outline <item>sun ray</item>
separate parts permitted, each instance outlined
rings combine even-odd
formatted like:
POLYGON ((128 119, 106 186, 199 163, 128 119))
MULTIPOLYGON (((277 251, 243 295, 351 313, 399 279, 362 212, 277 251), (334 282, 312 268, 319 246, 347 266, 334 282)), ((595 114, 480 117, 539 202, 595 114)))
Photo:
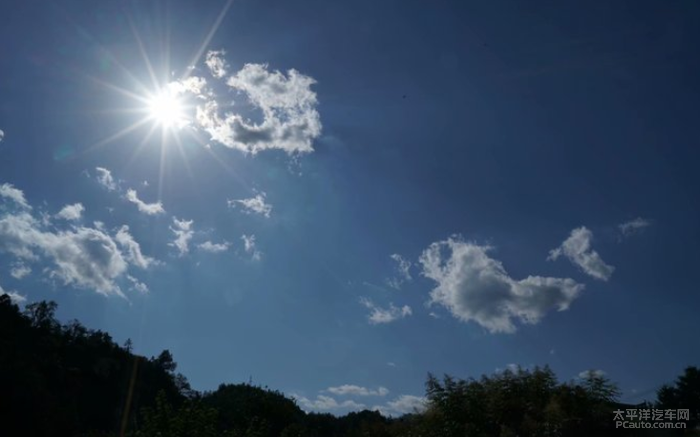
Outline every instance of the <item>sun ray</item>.
POLYGON ((112 135, 97 142, 89 146, 81 152, 85 154, 114 141, 132 132, 150 121, 147 117, 143 119, 135 122, 121 130, 112 135))
MULTIPOLYGON (((233 2, 233 0, 228 0, 227 2, 217 17, 215 22, 205 38, 202 43, 200 47, 192 60, 189 65, 192 66, 196 66, 199 62, 204 52, 209 45, 211 40, 221 24, 233 2)), ((181 79, 183 80, 189 78, 192 72, 192 70, 188 68, 185 72, 181 79)))
POLYGON ((147 54, 141 38, 133 23, 133 21, 130 15, 127 15, 127 19, 129 23, 132 33, 136 41, 141 55, 143 59, 147 69, 153 85, 154 89, 158 90, 159 84, 156 75, 149 58, 147 54))

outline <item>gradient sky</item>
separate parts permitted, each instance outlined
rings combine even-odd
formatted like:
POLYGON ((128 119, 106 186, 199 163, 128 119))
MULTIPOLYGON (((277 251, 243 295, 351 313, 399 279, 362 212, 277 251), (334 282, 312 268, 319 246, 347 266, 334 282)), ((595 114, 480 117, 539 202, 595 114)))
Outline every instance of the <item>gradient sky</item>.
POLYGON ((252 381, 296 396, 304 409, 340 413, 366 407, 397 415, 419 404, 427 371, 467 378, 509 367, 549 364, 563 381, 587 369, 601 370, 621 385, 626 402, 653 398, 655 389, 699 361, 700 297, 694 273, 700 261, 699 148, 700 6, 695 2, 588 2, 262 1, 54 1, 4 2, 0 22, 0 288, 22 304, 49 298, 59 303, 58 317, 108 331, 120 343, 131 337, 136 353, 152 356, 168 348, 195 389, 210 390, 222 382, 252 381))

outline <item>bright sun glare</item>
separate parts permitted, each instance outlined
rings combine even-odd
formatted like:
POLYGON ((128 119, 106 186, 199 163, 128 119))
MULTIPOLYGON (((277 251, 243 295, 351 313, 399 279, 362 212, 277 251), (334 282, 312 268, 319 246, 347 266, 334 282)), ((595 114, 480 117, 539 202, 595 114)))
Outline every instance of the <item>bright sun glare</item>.
POLYGON ((186 124, 186 120, 184 108, 184 104, 180 98, 168 88, 162 90, 157 94, 151 97, 148 101, 148 107, 149 117, 165 128, 178 128, 186 124))

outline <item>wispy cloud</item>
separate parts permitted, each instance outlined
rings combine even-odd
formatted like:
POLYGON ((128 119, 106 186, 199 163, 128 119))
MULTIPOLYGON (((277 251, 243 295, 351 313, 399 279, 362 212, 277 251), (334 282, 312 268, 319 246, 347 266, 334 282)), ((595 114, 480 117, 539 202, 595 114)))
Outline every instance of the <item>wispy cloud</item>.
POLYGON ((14 278, 19 280, 29 275, 32 271, 32 269, 20 261, 19 263, 14 263, 10 271, 10 275, 14 278))
POLYGON ((590 370, 585 370, 581 372, 577 375, 579 379, 583 379, 598 378, 604 377, 607 373, 603 371, 598 369, 588 369, 590 370))
POLYGON ((137 205, 139 211, 148 215, 153 215, 160 214, 165 212, 161 202, 151 203, 146 203, 140 199, 139 199, 136 191, 132 189, 128 189, 126 195, 127 200, 137 205))
POLYGON ((143 255, 139 243, 135 241, 131 234, 129 232, 129 228, 127 225, 123 225, 119 230, 115 236, 115 239, 125 252, 125 257, 130 263, 140 268, 145 269, 157 263, 154 259, 143 255))
POLYGON ((368 320, 370 324, 383 324, 390 323, 408 316, 412 315, 412 310, 407 304, 402 307, 397 307, 391 302, 388 308, 383 308, 376 305, 368 298, 363 297, 359 299, 361 304, 370 310, 370 314, 368 316, 368 320))
POLYGON ((515 321, 534 324, 540 321, 546 313, 552 310, 565 311, 585 287, 571 279, 531 276, 521 280, 515 280, 506 271, 501 262, 488 256, 491 247, 463 241, 458 237, 451 237, 446 240, 433 243, 422 253, 419 261, 422 266, 422 274, 438 284, 430 293, 430 304, 439 304, 449 310, 455 318, 465 322, 474 321, 492 333, 502 332, 511 333, 516 331, 515 321))
POLYGON ((0 197, 9 199, 15 203, 23 208, 27 209, 31 209, 25 198, 23 191, 20 190, 14 187, 12 184, 5 183, 0 186, 0 197))
POLYGON ((77 203, 73 204, 64 206, 56 216, 65 220, 73 221, 80 220, 85 209, 81 203, 77 203))
POLYGON ((254 197, 245 199, 229 200, 227 201, 230 208, 234 208, 238 205, 242 206, 245 212, 249 214, 253 213, 261 215, 269 219, 273 206, 266 202, 266 192, 260 192, 254 197))
POLYGON ((260 260, 262 256, 262 252, 257 249, 256 242, 256 238, 254 234, 248 235, 241 235, 241 239, 244 243, 244 248, 245 252, 249 254, 252 260, 256 261, 260 260))
POLYGON ((220 79, 224 77, 228 72, 228 65, 224 58, 226 52, 223 50, 216 51, 210 51, 206 54, 205 63, 213 77, 220 79))
POLYGON ((397 275, 386 279, 387 285, 395 289, 399 290, 405 282, 410 282, 412 278, 410 271, 412 265, 411 261, 404 258, 398 254, 393 254, 389 257, 397 263, 396 268, 397 275))
POLYGON ((551 250, 549 255, 548 260, 555 260, 563 255, 587 274, 599 280, 607 281, 614 271, 614 267, 605 263, 597 252, 591 248, 592 232, 585 227, 580 227, 571 231, 570 236, 558 248, 551 250))
POLYGON ((387 416, 401 416, 405 414, 420 412, 424 411, 426 407, 427 401, 424 397, 403 394, 397 397, 392 401, 390 401, 383 405, 376 405, 372 407, 372 410, 378 411, 387 416))
POLYGON ((297 401, 302 409, 306 411, 329 411, 342 409, 357 410, 365 409, 367 405, 351 400, 347 400, 339 402, 332 397, 324 395, 319 395, 314 399, 310 399, 306 397, 298 395, 292 395, 297 401))
POLYGON ((149 289, 147 285, 141 282, 136 278, 130 275, 126 275, 127 279, 130 283, 131 284, 130 289, 136 291, 140 293, 145 294, 149 292, 149 289))
POLYGON ((176 237, 169 245, 176 248, 179 252, 179 256, 183 256, 189 252, 189 243, 192 238, 194 233, 192 229, 193 220, 179 220, 175 217, 173 217, 173 226, 169 227, 176 237))
POLYGON ((386 388, 381 386, 376 389, 370 389, 362 386, 347 384, 339 386, 326 388, 326 391, 335 395, 344 396, 348 395, 351 396, 386 396, 390 391, 386 388))
POLYGON ((111 171, 103 167, 96 167, 97 179, 98 183, 107 189, 111 191, 116 190, 117 186, 112 176, 111 171))
POLYGON ((618 225, 618 229, 623 237, 627 237, 642 231, 645 228, 651 226, 652 222, 651 220, 639 217, 632 220, 618 225))

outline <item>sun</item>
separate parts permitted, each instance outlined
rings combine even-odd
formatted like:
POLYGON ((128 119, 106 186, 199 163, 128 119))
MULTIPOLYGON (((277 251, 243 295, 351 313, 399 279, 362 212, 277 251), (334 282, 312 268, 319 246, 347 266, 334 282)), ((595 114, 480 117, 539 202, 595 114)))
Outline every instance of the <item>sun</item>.
POLYGON ((150 96, 147 100, 147 107, 148 117, 164 128, 178 129, 187 124, 187 118, 185 112, 185 104, 181 97, 169 87, 165 87, 156 93, 150 96))

